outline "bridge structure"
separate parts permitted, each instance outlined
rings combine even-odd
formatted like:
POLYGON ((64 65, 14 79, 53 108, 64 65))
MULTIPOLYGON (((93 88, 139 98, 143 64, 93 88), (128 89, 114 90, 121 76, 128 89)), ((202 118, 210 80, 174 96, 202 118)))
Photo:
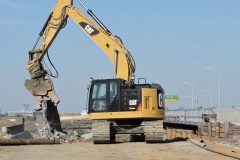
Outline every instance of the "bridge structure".
POLYGON ((225 133, 225 123, 224 125, 217 122, 217 116, 211 108, 198 108, 196 109, 180 109, 166 110, 165 115, 166 115, 164 121, 164 127, 167 131, 169 136, 168 139, 181 138, 192 138, 196 137, 200 138, 203 136, 212 136, 223 137, 225 133), (221 129, 221 133, 220 135, 220 131, 221 129))
POLYGON ((202 122, 207 122, 212 121, 212 122, 216 121, 216 119, 217 115, 215 114, 211 108, 199 108, 195 109, 180 109, 170 110, 166 110, 165 114, 166 116, 164 122, 170 123, 183 124, 190 125, 194 125, 196 126, 201 125, 202 122))

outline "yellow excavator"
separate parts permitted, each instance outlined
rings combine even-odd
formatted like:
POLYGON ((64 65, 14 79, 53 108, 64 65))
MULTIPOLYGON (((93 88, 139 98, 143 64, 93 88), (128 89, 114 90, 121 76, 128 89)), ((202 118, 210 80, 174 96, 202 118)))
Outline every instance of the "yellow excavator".
POLYGON ((29 90, 36 100, 36 105, 35 110, 41 110, 43 99, 48 98, 56 107, 59 102, 59 100, 55 92, 53 84, 49 77, 54 77, 49 71, 45 70, 42 61, 45 55, 48 55, 48 50, 58 33, 66 24, 68 18, 71 18, 103 51, 108 57, 114 66, 116 78, 110 79, 92 79, 89 90, 88 105, 88 118, 93 120, 92 129, 93 143, 103 143, 122 142, 128 140, 132 140, 134 136, 144 137, 146 142, 161 142, 165 140, 165 131, 163 128, 163 121, 165 114, 164 89, 158 84, 147 84, 145 78, 139 79, 137 84, 135 81, 135 63, 133 58, 130 53, 124 45, 119 37, 115 35, 97 18, 93 12, 89 9, 79 0, 78 1, 91 17, 91 19, 85 16, 77 7, 73 6, 73 0, 58 0, 57 4, 56 4, 39 34, 38 40, 31 51, 29 51, 29 60, 26 69, 30 73, 31 79, 25 81, 25 86, 27 90, 29 90), (42 39, 38 49, 35 49, 40 39, 42 39), (125 138, 120 138, 124 135, 125 138), (138 83, 142 81, 145 83, 138 83))

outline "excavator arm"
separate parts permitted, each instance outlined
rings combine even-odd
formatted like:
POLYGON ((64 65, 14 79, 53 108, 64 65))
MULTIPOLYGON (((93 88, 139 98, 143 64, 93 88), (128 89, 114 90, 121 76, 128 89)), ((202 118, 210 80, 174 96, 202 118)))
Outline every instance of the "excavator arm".
POLYGON ((59 0, 51 13, 39 35, 39 40, 42 36, 42 40, 38 49, 36 51, 35 47, 29 51, 29 60, 26 68, 31 75, 31 79, 25 81, 25 87, 32 93, 35 98, 36 102, 35 110, 41 110, 41 105, 43 97, 49 97, 56 106, 60 102, 55 92, 53 84, 50 78, 46 79, 47 71, 43 68, 42 60, 45 55, 59 32, 66 24, 67 19, 70 18, 77 23, 80 27, 103 51, 108 57, 114 66, 115 68, 115 73, 117 77, 125 80, 128 84, 134 83, 134 79, 135 65, 132 56, 123 44, 119 38, 111 33, 101 22, 93 13, 91 10, 87 9, 81 1, 79 1, 86 10, 89 15, 96 21, 94 22, 85 16, 77 7, 73 6, 73 0, 59 0))

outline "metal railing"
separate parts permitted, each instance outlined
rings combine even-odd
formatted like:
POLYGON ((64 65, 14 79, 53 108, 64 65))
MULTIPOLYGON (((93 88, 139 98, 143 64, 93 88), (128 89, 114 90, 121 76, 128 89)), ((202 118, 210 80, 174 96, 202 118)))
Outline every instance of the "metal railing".
POLYGON ((166 110, 165 115, 165 122, 170 122, 174 123, 187 124, 197 125, 203 122, 216 121, 216 117, 217 115, 213 112, 211 108, 201 108, 197 109, 180 109, 170 110, 166 110))

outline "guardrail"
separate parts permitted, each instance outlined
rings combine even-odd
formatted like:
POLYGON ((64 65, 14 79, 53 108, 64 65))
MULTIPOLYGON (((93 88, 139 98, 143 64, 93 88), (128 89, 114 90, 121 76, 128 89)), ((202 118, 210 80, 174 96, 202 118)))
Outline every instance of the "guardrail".
POLYGON ((198 109, 180 109, 170 110, 166 110, 165 115, 165 122, 179 123, 184 124, 188 124, 197 125, 203 122, 214 122, 216 121, 216 117, 217 115, 213 112, 211 108, 200 108, 198 109))

